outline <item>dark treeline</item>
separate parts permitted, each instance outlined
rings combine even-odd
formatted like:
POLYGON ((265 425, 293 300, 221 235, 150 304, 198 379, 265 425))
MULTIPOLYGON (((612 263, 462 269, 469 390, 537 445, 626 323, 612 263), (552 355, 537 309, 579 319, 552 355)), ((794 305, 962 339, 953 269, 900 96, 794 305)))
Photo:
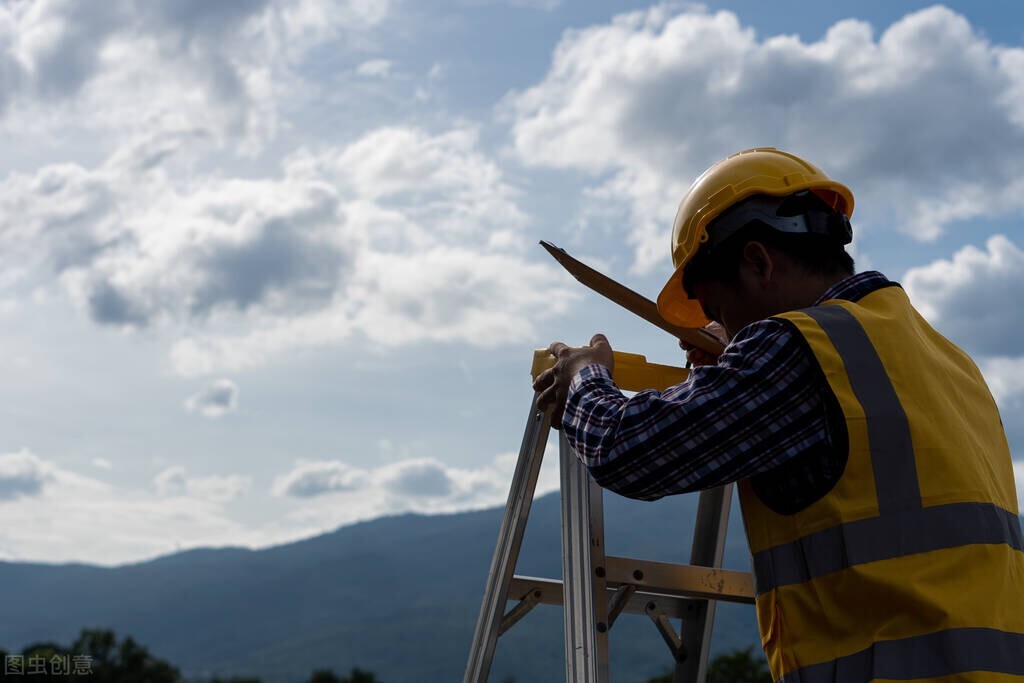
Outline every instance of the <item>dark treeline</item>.
MULTIPOLYGON (((753 647, 719 655, 709 663, 706 679, 707 683, 772 683, 773 680, 766 662, 760 653, 755 653, 753 647)), ((667 673, 649 680, 645 683, 672 683, 672 673, 667 673)))
MULTIPOLYGON (((52 681, 91 683, 181 683, 186 680, 176 666, 152 655, 148 649, 130 637, 119 640, 111 630, 85 629, 70 646, 49 642, 34 643, 15 653, 0 649, 3 679, 13 681, 25 677, 35 683, 48 683, 52 681)), ((373 673, 354 668, 347 675, 339 675, 328 669, 313 670, 307 683, 381 683, 373 673)), ((204 683, 263 683, 259 677, 233 677, 229 678, 198 678, 193 680, 204 683)))
MULTIPOLYGON (((111 630, 85 629, 69 647, 51 642, 35 643, 14 654, 0 649, 0 658, 3 664, 2 676, 3 680, 15 680, 27 675, 36 683, 80 681, 84 683, 182 683, 186 680, 176 666, 152 655, 148 649, 129 636, 119 640, 111 630)), ((771 683, 772 679, 763 658, 749 649, 718 655, 709 666, 707 683, 771 683)), ((307 683, 383 683, 371 672, 353 668, 349 673, 340 675, 329 669, 313 670, 307 683)), ((193 678, 198 683, 264 683, 259 677, 193 678)), ((673 675, 666 673, 645 683, 670 683, 673 675)), ((510 678, 502 683, 514 683, 510 678)))

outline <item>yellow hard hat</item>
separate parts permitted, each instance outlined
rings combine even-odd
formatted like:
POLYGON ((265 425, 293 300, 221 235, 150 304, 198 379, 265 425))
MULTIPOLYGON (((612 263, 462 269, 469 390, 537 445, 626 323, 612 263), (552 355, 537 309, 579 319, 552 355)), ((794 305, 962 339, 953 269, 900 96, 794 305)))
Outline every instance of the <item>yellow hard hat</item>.
POLYGON ((851 217, 854 204, 853 195, 847 187, 832 180, 819 168, 795 155, 772 148, 755 148, 736 153, 712 165, 692 185, 680 203, 672 230, 672 254, 674 271, 658 297, 657 305, 662 317, 674 324, 687 327, 701 327, 709 322, 698 302, 689 297, 683 285, 683 272, 702 244, 708 240, 708 226, 711 221, 738 202, 753 195, 785 196, 808 190, 822 199, 829 207, 851 217))

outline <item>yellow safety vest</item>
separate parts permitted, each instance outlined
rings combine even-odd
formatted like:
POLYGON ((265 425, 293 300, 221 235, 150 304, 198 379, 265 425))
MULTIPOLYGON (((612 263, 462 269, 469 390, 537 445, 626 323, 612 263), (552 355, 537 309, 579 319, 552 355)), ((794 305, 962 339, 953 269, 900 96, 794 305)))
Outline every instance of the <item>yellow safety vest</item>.
POLYGON ((857 302, 831 300, 820 306, 777 316, 790 322, 806 340, 842 409, 849 437, 849 456, 843 473, 831 492, 792 516, 775 513, 756 496, 749 482, 741 482, 739 490, 757 585, 757 613, 762 640, 774 678, 789 683, 860 683, 875 680, 942 679, 950 681, 1021 681, 1024 676, 1024 550, 1010 454, 998 411, 979 370, 966 354, 938 333, 914 310, 901 287, 891 286, 874 291, 857 302))

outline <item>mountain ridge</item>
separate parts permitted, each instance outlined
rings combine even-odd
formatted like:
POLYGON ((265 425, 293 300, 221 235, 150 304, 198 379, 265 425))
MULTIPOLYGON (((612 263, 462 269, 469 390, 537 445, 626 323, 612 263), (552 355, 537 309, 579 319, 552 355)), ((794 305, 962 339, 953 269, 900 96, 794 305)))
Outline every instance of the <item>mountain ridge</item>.
MULTIPOLYGON (((0 563, 0 582, 17 587, 6 600, 6 619, 0 621, 0 644, 11 651, 40 640, 71 641, 81 628, 109 628, 121 635, 130 635, 191 676, 259 675, 267 681, 290 683, 321 667, 343 671, 355 666, 377 672, 382 681, 445 681, 461 678, 502 516, 502 507, 440 515, 399 514, 341 527, 331 532, 262 549, 234 546, 191 549, 138 562, 108 567, 78 563, 0 563)), ((607 548, 614 554, 677 562, 687 557, 697 496, 680 496, 657 503, 639 503, 605 493, 607 548)), ((495 681, 507 676, 533 681, 560 680, 563 675, 561 608, 540 606, 500 640, 493 671, 495 681)), ((560 577, 560 501, 555 493, 534 500, 517 570, 519 574, 560 577)), ((660 673, 671 661, 653 626, 640 617, 617 621, 612 647, 625 672, 618 678, 660 673)), ((724 645, 756 642, 752 610, 743 606, 738 617, 724 610, 719 622, 741 635, 725 639, 724 645)), ((745 569, 742 534, 731 534, 729 560, 745 569)))
MULTIPOLYGON (((0 562, 0 583, 11 588, 5 598, 5 619, 0 620, 0 645, 11 651, 39 641, 71 642, 81 628, 108 628, 142 642, 157 656, 173 662, 189 677, 258 675, 269 683, 301 682, 315 667, 345 671, 355 666, 376 672, 385 682, 460 680, 501 521, 502 507, 441 515, 398 514, 339 528, 328 533, 259 550, 236 546, 191 549, 136 563, 107 567, 77 563, 60 564, 0 562)), ((641 503, 605 493, 605 543, 608 554, 669 562, 688 560, 697 495, 674 496, 655 503, 641 503)), ((558 681, 564 677, 561 608, 540 605, 499 640, 491 680, 558 681)), ((647 618, 624 614, 611 633, 613 673, 618 681, 641 681, 670 667, 671 657, 647 618)), ((516 573, 551 578, 561 577, 559 495, 550 494, 534 500, 516 573)), ((718 652, 760 644, 751 606, 720 604, 712 646, 718 652)), ((739 523, 733 523, 727 538, 725 567, 749 571, 749 556, 739 523)))

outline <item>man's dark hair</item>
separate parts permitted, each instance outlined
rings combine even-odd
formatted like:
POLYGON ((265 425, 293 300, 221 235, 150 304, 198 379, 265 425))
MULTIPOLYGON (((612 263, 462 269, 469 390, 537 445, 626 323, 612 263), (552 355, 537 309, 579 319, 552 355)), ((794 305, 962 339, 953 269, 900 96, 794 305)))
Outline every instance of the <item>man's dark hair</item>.
MULTIPOLYGON (((854 271, 854 260, 845 250, 843 241, 837 237, 821 234, 782 232, 763 222, 755 220, 747 224, 720 243, 715 244, 714 235, 716 220, 709 224, 708 231, 712 238, 701 247, 684 271, 683 283, 686 290, 692 296, 692 285, 699 282, 715 281, 733 285, 738 281, 740 265, 744 248, 750 242, 759 242, 768 248, 777 250, 787 255, 796 265, 812 275, 852 275, 854 271)), ((812 194, 804 199, 798 205, 789 207, 787 213, 815 212, 838 213, 812 194)))

